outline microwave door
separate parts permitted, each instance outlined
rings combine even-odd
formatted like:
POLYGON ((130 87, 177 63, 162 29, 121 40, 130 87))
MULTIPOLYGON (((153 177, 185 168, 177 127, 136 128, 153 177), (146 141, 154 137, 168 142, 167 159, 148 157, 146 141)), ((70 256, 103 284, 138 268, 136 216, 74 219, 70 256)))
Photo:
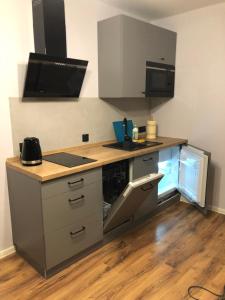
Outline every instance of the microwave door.
POLYGON ((165 91, 167 88, 167 80, 168 80, 167 76, 167 72, 164 70, 162 70, 150 69, 149 79, 150 85, 150 90, 155 91, 165 91))
POLYGON ((170 92, 171 96, 174 96, 175 78, 175 73, 172 71, 167 71, 167 83, 168 89, 170 92))
POLYGON ((148 67, 146 70, 146 92, 147 96, 164 97, 169 97, 174 95, 174 81, 175 75, 174 71, 152 68, 148 67))
POLYGON ((188 201, 196 206, 199 210, 205 214, 207 211, 207 187, 208 171, 208 167, 210 159, 210 154, 205 151, 196 148, 191 146, 182 146, 180 154, 179 179, 178 185, 178 189, 182 196, 188 201))

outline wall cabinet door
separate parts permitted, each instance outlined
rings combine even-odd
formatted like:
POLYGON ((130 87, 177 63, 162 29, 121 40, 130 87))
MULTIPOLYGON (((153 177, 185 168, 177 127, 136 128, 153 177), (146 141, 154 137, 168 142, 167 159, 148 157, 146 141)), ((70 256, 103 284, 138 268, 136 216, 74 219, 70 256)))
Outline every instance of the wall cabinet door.
POLYGON ((98 65, 99 97, 104 99, 107 98, 122 98, 123 69, 122 52, 122 16, 118 16, 98 22, 98 65))
POLYGON ((126 97, 144 98, 145 96, 144 92, 145 92, 146 65, 146 59, 148 54, 149 44, 149 24, 129 17, 124 16, 122 20, 123 24, 122 30, 123 46, 122 52, 123 70, 123 96, 126 97))
POLYGON ((177 35, 176 33, 157 26, 151 25, 149 25, 148 35, 147 39, 148 41, 147 46, 148 48, 146 60, 158 63, 163 63, 171 65, 175 65, 176 55, 176 43, 177 35))

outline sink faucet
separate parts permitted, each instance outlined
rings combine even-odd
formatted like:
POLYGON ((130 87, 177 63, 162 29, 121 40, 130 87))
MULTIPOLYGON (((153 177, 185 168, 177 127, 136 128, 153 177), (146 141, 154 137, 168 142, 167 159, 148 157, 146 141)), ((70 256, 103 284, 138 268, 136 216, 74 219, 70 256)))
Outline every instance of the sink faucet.
POLYGON ((132 139, 131 138, 128 134, 128 123, 126 118, 125 117, 123 121, 124 131, 124 142, 131 142, 132 139))

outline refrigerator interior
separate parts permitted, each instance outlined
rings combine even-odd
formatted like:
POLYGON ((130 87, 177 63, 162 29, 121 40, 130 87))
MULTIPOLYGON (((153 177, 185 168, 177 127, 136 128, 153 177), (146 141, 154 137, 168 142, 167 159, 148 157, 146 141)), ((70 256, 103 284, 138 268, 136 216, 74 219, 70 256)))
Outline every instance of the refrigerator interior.
POLYGON ((180 148, 179 146, 178 146, 170 148, 159 151, 159 164, 158 162, 159 173, 165 174, 164 175, 164 176, 160 182, 159 181, 158 189, 158 193, 159 197, 163 197, 170 193, 171 192, 177 189, 178 185, 179 164, 180 148))

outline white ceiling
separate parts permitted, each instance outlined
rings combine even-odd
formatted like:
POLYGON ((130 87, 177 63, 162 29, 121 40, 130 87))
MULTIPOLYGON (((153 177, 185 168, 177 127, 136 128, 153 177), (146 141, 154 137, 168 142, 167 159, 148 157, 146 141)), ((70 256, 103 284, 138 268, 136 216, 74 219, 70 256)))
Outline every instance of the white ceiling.
POLYGON ((101 0, 110 5, 120 8, 129 13, 137 14, 146 19, 152 20, 162 18, 200 8, 207 6, 224 2, 225 4, 225 0, 101 0))

